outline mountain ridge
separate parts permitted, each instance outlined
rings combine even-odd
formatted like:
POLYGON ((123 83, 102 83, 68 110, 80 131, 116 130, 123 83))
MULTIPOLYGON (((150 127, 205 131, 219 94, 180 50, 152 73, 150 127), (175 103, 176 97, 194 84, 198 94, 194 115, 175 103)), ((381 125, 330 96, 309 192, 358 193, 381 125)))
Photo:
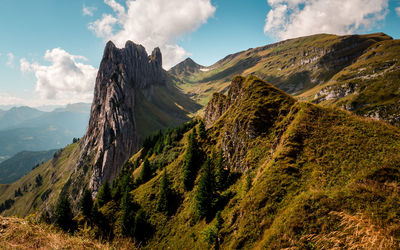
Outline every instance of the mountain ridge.
POLYGON ((229 55, 208 67, 208 71, 200 71, 190 74, 174 75, 174 72, 168 72, 175 77, 176 83, 184 92, 192 96, 193 100, 205 107, 214 92, 226 93, 231 79, 236 75, 255 75, 302 100, 317 102, 327 106, 331 105, 352 111, 360 115, 379 118, 398 125, 400 113, 396 111, 393 105, 399 98, 399 88, 394 79, 400 75, 397 59, 398 52, 395 45, 398 41, 383 33, 374 33, 376 34, 339 36, 327 34, 321 34, 291 39, 229 55), (368 74, 376 75, 373 71, 380 71, 379 75, 371 79, 356 77, 368 74), (380 70, 385 59, 391 68, 384 71, 380 70), (353 80, 344 78, 350 68, 353 72, 351 76, 353 80), (380 97, 373 97, 374 91, 378 93, 380 97), (352 90, 351 84, 358 87, 352 90), (327 87, 321 92, 321 86, 327 87), (322 100, 326 95, 329 100, 322 100), (385 84, 385 81, 390 81, 390 84, 385 84), (357 80, 357 84, 350 83, 357 80), (368 71, 362 72, 367 67, 368 71), (370 63, 366 64, 366 58, 370 63), (388 105, 387 101, 393 103, 388 105))

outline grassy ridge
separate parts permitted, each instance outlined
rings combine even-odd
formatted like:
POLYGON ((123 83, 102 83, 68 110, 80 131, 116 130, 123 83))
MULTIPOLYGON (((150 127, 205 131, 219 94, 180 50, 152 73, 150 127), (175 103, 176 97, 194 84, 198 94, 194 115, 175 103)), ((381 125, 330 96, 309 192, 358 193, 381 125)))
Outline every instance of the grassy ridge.
MULTIPOLYGON (((324 108, 312 104, 295 102, 290 96, 253 77, 245 79, 241 96, 207 132, 207 139, 198 139, 203 151, 209 156, 223 148, 225 157, 224 164, 240 177, 219 195, 228 198, 221 210, 223 222, 219 235, 221 248, 277 248, 294 247, 301 248, 332 247, 339 242, 342 247, 376 247, 380 244, 392 247, 400 241, 398 188, 400 184, 400 155, 400 138, 399 129, 385 123, 358 117, 350 113, 331 108, 324 108), (258 115, 262 112, 270 115, 266 118, 258 115), (235 126, 240 132, 235 134, 235 126), (376 234, 379 240, 373 241, 376 234)), ((206 231, 217 222, 200 219, 196 212, 195 197, 197 186, 190 192, 183 191, 181 175, 183 158, 188 133, 177 146, 169 149, 163 155, 173 150, 178 153, 166 169, 173 188, 181 197, 177 210, 171 217, 157 211, 156 207, 162 171, 158 169, 153 178, 133 191, 134 198, 146 212, 154 229, 154 234, 148 243, 149 248, 173 247, 178 248, 206 248, 206 231)), ((161 156, 153 154, 150 159, 156 159, 161 156)))

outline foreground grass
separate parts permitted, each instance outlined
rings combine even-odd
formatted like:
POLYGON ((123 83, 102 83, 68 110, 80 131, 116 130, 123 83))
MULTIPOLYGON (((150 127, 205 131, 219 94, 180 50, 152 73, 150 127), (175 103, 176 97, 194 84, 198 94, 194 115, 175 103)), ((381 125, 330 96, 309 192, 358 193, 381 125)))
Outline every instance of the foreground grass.
POLYGON ((117 241, 111 244, 104 244, 96 240, 94 240, 80 236, 74 236, 59 231, 52 226, 41 225, 23 219, 8 217, 0 217, 0 249, 132 249, 133 244, 126 240, 117 241))

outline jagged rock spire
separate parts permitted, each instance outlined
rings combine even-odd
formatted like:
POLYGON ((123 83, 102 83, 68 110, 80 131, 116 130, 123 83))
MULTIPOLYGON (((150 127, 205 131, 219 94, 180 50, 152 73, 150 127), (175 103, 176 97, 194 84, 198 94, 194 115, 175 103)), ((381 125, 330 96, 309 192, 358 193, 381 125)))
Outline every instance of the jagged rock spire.
POLYGON ((126 42, 125 48, 119 49, 110 41, 106 45, 96 80, 90 119, 88 128, 81 145, 83 149, 80 158, 79 166, 88 163, 93 165, 93 172, 90 181, 90 187, 95 194, 105 179, 112 180, 117 176, 122 165, 138 148, 139 142, 136 126, 135 115, 135 92, 139 89, 151 88, 152 85, 166 84, 166 76, 165 72, 162 68, 162 56, 159 48, 154 49, 150 57, 146 52, 145 48, 130 41, 126 42))

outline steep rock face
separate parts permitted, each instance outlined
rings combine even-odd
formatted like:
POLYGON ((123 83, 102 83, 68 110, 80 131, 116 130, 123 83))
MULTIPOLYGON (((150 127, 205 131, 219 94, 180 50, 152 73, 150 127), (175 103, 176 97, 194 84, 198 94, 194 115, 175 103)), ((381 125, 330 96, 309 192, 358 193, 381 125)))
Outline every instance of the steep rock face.
POLYGON ((227 96, 220 93, 214 93, 211 99, 206 108, 204 117, 206 128, 211 127, 213 123, 219 119, 236 99, 239 95, 242 88, 242 83, 244 78, 238 76, 233 79, 228 92, 227 96))
POLYGON ((135 92, 141 89, 149 89, 156 85, 162 85, 166 83, 166 78, 165 73, 162 68, 162 59, 160 50, 157 47, 149 57, 143 46, 137 45, 130 41, 128 41, 123 49, 117 49, 112 42, 108 42, 104 54, 99 70, 96 81, 89 125, 81 144, 83 149, 80 158, 80 165, 90 157, 93 165, 93 171, 89 186, 95 194, 105 179, 112 179, 116 177, 124 161, 138 149, 139 143, 134 113, 135 111, 135 92))
POLYGON ((230 101, 228 97, 220 93, 214 93, 211 99, 206 108, 204 116, 204 120, 206 128, 207 128, 211 127, 213 123, 221 117, 229 107, 230 103, 230 101))

